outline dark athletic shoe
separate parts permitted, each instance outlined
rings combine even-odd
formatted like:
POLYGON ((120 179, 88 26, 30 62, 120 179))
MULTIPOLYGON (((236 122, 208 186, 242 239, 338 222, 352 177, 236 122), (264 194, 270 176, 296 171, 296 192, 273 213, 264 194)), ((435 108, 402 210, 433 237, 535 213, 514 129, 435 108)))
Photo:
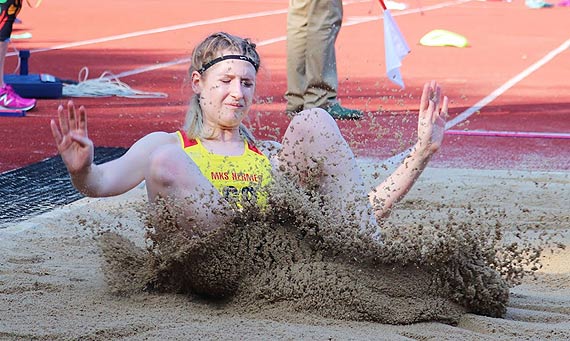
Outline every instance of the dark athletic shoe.
POLYGON ((292 109, 286 109, 285 113, 291 118, 292 117, 296 115, 304 109, 301 106, 300 108, 292 109))
POLYGON ((357 120, 363 118, 363 112, 359 110, 342 107, 339 103, 336 103, 326 108, 325 108, 334 119, 341 120, 357 120))

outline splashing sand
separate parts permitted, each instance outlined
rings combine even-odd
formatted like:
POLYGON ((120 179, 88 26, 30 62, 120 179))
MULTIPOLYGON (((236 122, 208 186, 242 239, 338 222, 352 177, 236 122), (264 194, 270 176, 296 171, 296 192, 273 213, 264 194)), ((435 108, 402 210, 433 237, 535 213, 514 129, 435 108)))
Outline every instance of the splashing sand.
POLYGON ((105 272, 109 287, 117 294, 127 295, 145 290, 152 291, 197 294, 252 312, 276 309, 294 312, 310 312, 324 317, 395 324, 406 324, 424 321, 438 321, 456 324, 464 313, 469 312, 495 317, 504 316, 509 298, 509 287, 534 271, 528 269, 539 257, 547 240, 537 246, 502 242, 504 227, 499 223, 506 213, 501 211, 463 207, 459 210, 443 205, 426 210, 414 220, 397 218, 408 225, 399 225, 390 219, 383 224, 383 244, 376 243, 347 222, 331 222, 317 203, 321 201, 284 181, 277 181, 272 191, 283 195, 272 195, 272 205, 263 213, 247 209, 229 225, 210 233, 191 238, 172 222, 176 220, 164 204, 159 215, 147 216, 147 236, 151 243, 145 251, 117 234, 107 233, 100 240, 106 261, 105 272))
MULTIPOLYGON (((172 273, 185 279, 176 267, 195 250, 174 245, 171 251, 163 242, 160 251, 145 234, 155 232, 144 226, 145 194, 142 188, 120 197, 96 200, 89 199, 0 230, 0 339, 187 339, 189 334, 196 338, 287 339, 394 339, 403 338, 447 340, 493 338, 518 339, 565 339, 570 337, 570 297, 567 265, 570 253, 553 242, 568 243, 570 220, 565 203, 569 200, 568 175, 563 173, 428 169, 413 189, 384 224, 384 244, 380 247, 369 246, 360 238, 342 237, 352 242, 337 250, 336 237, 317 239, 311 231, 320 216, 315 215, 313 220, 301 219, 311 213, 310 203, 289 201, 289 205, 306 206, 298 217, 286 206, 257 222, 225 234, 203 238, 206 247, 211 242, 237 250, 231 261, 235 268, 225 267, 219 274, 199 272, 199 276, 229 279, 219 287, 233 293, 220 300, 191 293, 196 289, 211 290, 211 286, 196 282, 194 289, 168 277, 172 273), (466 312, 500 313, 505 305, 500 296, 496 305, 490 297, 501 294, 505 283, 512 287, 504 318, 491 318, 466 312), (420 320, 444 321, 413 324, 394 324, 420 320), (356 245, 365 245, 357 252, 351 253, 356 245), (278 212, 284 221, 274 222, 278 212), (100 265, 105 263, 106 279, 100 265), (552 240, 547 237, 557 233, 558 237, 552 240), (390 325, 364 320, 394 323, 390 325), (355 260, 346 255, 360 255, 355 260), (534 259, 540 251, 539 263, 534 259)), ((221 261, 230 252, 209 248, 221 261)), ((365 174, 371 175, 377 171, 362 163, 365 174)), ((201 269, 208 270, 216 263, 212 260, 201 269)), ((199 239, 189 243, 198 247, 199 239)))

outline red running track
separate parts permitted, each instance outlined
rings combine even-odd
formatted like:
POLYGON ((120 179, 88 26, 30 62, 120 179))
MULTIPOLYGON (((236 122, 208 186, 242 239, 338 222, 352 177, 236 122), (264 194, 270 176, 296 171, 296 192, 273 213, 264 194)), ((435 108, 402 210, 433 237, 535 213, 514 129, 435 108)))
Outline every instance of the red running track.
MULTIPOLYGON (((570 170, 570 51, 569 8, 559 7, 536 10, 527 9, 522 2, 440 1, 431 0, 407 1, 408 10, 392 12, 412 51, 405 59, 401 70, 407 87, 403 91, 386 80, 385 71, 381 11, 377 0, 344 1, 345 21, 337 42, 337 55, 340 80, 340 100, 347 106, 363 109, 367 112, 366 118, 357 122, 339 122, 339 126, 359 156, 388 160, 403 151, 413 142, 419 96, 423 83, 431 79, 438 80, 452 101, 451 116, 455 119, 441 151, 430 165, 439 167, 482 168, 489 169, 570 170), (463 34, 471 44, 466 48, 420 46, 418 42, 424 34, 437 27, 463 34)), ((46 1, 37 9, 25 7, 19 16, 24 22, 15 26, 15 33, 31 32, 32 39, 14 40, 11 48, 32 50, 30 73, 48 73, 64 79, 76 79, 82 67, 89 67, 89 78, 95 78, 107 70, 119 75, 121 80, 137 90, 165 92, 169 95, 166 99, 78 98, 74 101, 88 108, 90 136, 98 146, 127 147, 143 135, 156 130, 174 131, 181 125, 190 91, 186 76, 187 62, 169 63, 187 58, 193 46, 209 33, 222 30, 251 38, 258 42, 263 64, 258 83, 258 102, 249 122, 261 138, 280 138, 288 121, 284 113, 286 0, 209 1, 182 1, 83 0, 79 1, 46 1)), ((49 120, 55 115, 57 106, 68 99, 40 100, 37 107, 24 118, 0 117, 0 173, 56 155, 56 150, 49 129, 49 120)), ((16 69, 17 60, 12 52, 6 66, 7 73, 16 69)))

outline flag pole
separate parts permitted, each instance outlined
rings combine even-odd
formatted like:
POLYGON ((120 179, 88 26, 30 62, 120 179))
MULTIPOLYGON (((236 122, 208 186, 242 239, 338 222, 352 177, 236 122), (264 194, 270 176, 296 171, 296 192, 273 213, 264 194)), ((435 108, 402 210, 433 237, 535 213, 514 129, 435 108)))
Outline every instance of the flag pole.
POLYGON ((384 11, 388 9, 387 8, 383 0, 379 0, 380 3, 384 11))

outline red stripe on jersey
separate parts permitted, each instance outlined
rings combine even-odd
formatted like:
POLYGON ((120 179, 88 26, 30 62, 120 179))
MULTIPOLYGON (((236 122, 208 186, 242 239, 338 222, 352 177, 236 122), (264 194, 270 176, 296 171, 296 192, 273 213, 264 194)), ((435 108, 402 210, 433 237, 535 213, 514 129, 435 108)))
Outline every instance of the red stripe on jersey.
POLYGON ((264 155, 254 144, 249 141, 247 141, 247 143, 248 149, 260 155, 264 155))
POLYGON ((198 144, 198 142, 194 139, 190 140, 187 136, 186 132, 181 130, 179 131, 182 137, 184 145, 184 148, 190 147, 198 144))

